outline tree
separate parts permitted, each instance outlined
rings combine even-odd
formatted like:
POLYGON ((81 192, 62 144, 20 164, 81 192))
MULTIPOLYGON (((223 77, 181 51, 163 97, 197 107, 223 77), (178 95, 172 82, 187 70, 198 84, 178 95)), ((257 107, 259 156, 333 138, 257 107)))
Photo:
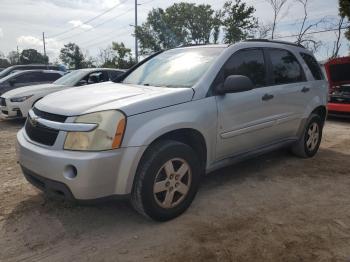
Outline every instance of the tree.
POLYGON ((82 52, 79 46, 74 43, 67 43, 60 51, 60 56, 59 56, 63 63, 64 63, 70 67, 70 68, 79 69, 83 68, 85 60, 84 54, 82 52))
POLYGON ((7 57, 10 62, 11 65, 15 65, 19 63, 19 53, 16 51, 13 51, 9 52, 9 53, 7 57))
POLYGON ((5 68, 11 66, 10 62, 7 60, 2 52, 0 52, 0 68, 5 68))
POLYGON ((259 23, 259 25, 257 29, 256 28, 256 32, 255 34, 257 39, 264 39, 268 38, 268 37, 271 33, 272 29, 272 25, 268 25, 261 23, 259 23))
POLYGON ((136 61, 132 56, 131 49, 126 47, 125 46, 123 42, 120 43, 116 42, 112 42, 112 46, 110 46, 105 49, 100 49, 99 58, 99 62, 100 60, 101 67, 114 68, 127 69, 133 66, 136 62, 136 61))
MULTIPOLYGON (((341 17, 346 18, 349 20, 350 20, 350 1, 348 0, 339 0, 339 12, 341 17)), ((350 40, 350 25, 348 25, 348 28, 345 34, 346 38, 350 40)))
POLYGON ((254 7, 248 6, 240 0, 235 0, 235 2, 231 1, 227 1, 224 5, 222 10, 219 12, 222 26, 224 27, 224 43, 233 43, 249 37, 249 34, 253 34, 254 29, 258 28, 258 21, 253 15, 255 11, 254 7))
POLYGON ((296 42, 298 44, 302 44, 307 48, 313 51, 314 52, 316 52, 319 47, 321 46, 322 42, 316 40, 309 34, 308 33, 311 29, 316 28, 317 28, 319 24, 325 23, 325 19, 321 19, 313 23, 309 23, 308 20, 308 6, 309 0, 295 0, 303 6, 304 15, 302 23, 300 27, 296 42))
POLYGON ((281 11, 287 2, 287 0, 266 0, 271 6, 273 10, 273 20, 271 34, 271 39, 274 39, 276 27, 279 17, 279 15, 281 11))
POLYGON ((85 57, 86 57, 82 63, 82 68, 96 68, 96 59, 90 56, 88 58, 87 54, 85 57))
POLYGON ((142 54, 147 54, 164 49, 172 48, 178 46, 194 43, 195 44, 208 44, 212 37, 214 41, 217 41, 219 28, 218 20, 214 10, 212 9, 210 5, 199 5, 181 2, 183 3, 176 3, 164 10, 161 8, 154 9, 149 12, 145 23, 135 29, 135 33, 139 40, 142 54))
POLYGON ((101 67, 108 68, 115 68, 114 59, 114 52, 111 46, 108 46, 108 47, 104 49, 100 49, 99 51, 98 58, 98 62, 101 67))
POLYGON ((22 64, 47 64, 48 62, 48 57, 43 55, 36 50, 34 49, 26 49, 22 51, 19 58, 19 62, 22 64))
POLYGON ((132 58, 131 48, 126 48, 123 42, 120 43, 114 42, 112 44, 112 50, 114 50, 116 54, 116 55, 114 58, 114 62, 117 68, 123 69, 127 69, 134 65, 136 62, 137 61, 132 58))
POLYGON ((335 33, 336 37, 336 41, 334 42, 333 47, 332 54, 330 58, 335 58, 339 56, 339 51, 341 47, 341 41, 340 41, 342 36, 341 29, 343 27, 344 23, 344 17, 340 17, 340 18, 337 25, 337 29, 338 29, 335 33))

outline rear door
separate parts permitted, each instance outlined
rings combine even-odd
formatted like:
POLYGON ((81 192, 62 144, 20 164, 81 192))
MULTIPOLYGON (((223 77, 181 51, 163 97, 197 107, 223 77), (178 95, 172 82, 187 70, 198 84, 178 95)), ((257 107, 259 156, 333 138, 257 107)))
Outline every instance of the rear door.
POLYGON ((275 97, 275 86, 270 86, 267 66, 268 62, 264 54, 263 49, 245 49, 237 52, 232 55, 225 64, 216 78, 213 84, 214 91, 220 85, 222 85, 225 79, 230 75, 243 75, 249 77, 252 81, 256 88, 252 90, 243 92, 220 95, 216 96, 218 111, 218 127, 217 138, 216 159, 219 160, 239 154, 258 149, 273 142, 276 138, 275 125, 276 119, 280 118, 280 106, 275 97))
POLYGON ((271 84, 273 87, 275 98, 275 102, 277 103, 276 110, 278 110, 280 115, 276 122, 275 133, 277 139, 291 138, 296 136, 302 118, 306 108, 313 96, 312 88, 311 84, 307 81, 305 73, 301 65, 301 63, 291 51, 283 49, 267 48, 265 51, 269 64, 271 80, 271 84))
POLYGON ((48 73, 42 72, 38 71, 40 72, 27 72, 21 75, 16 78, 16 88, 19 87, 31 85, 34 85, 46 83, 50 83, 58 79, 60 75, 56 73, 48 73))

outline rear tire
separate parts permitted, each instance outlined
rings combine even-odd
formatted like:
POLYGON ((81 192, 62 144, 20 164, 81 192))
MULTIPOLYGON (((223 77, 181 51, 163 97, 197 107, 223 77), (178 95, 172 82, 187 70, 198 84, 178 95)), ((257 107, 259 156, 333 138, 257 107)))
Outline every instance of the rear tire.
POLYGON ((319 148, 322 139, 323 123, 321 117, 317 114, 312 113, 307 123, 302 135, 295 145, 293 145, 291 149, 292 153, 299 157, 304 158, 309 158, 314 156, 317 152, 319 148))
POLYGON ((158 221, 166 221, 174 218, 180 215, 189 207, 197 192, 200 180, 201 172, 201 164, 193 149, 189 146, 180 142, 169 140, 164 140, 155 143, 147 150, 140 163, 136 175, 133 190, 131 196, 131 202, 133 206, 140 214, 158 221))

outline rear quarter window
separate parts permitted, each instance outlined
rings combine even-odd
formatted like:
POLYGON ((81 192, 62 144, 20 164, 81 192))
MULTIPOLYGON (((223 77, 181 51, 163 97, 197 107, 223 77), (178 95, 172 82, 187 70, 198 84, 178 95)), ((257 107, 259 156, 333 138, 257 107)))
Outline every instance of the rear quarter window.
POLYGON ((304 61, 307 65, 311 72, 315 80, 323 80, 325 79, 321 69, 318 63, 314 57, 308 54, 304 53, 300 53, 300 54, 304 61))

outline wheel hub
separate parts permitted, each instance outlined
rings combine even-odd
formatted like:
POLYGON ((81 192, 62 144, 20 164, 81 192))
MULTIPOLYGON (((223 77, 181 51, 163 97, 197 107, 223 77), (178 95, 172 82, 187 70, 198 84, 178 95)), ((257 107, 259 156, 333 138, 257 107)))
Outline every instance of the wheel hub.
POLYGON ((155 179, 153 190, 154 197, 158 205, 164 208, 172 208, 180 204, 184 200, 187 195, 190 188, 192 177, 191 170, 189 164, 183 159, 175 158, 166 162, 159 170, 155 179))
POLYGON ((307 136, 306 145, 309 151, 313 151, 316 147, 318 143, 320 134, 319 133, 319 128, 317 123, 312 123, 309 128, 307 134, 307 136))

